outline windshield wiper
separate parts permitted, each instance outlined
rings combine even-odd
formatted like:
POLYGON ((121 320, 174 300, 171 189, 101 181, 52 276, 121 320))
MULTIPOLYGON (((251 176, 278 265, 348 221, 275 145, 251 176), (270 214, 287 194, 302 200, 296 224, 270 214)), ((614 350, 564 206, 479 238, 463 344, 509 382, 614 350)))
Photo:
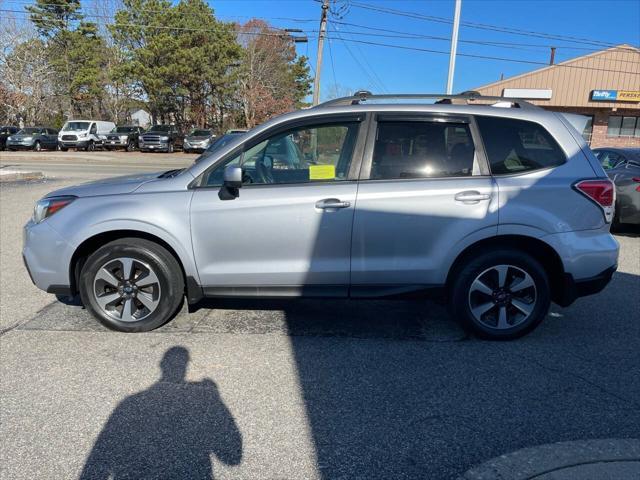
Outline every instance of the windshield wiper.
POLYGON ((158 178, 170 178, 174 177, 180 173, 184 170, 186 170, 183 168, 181 169, 176 169, 167 171, 161 174, 158 178))

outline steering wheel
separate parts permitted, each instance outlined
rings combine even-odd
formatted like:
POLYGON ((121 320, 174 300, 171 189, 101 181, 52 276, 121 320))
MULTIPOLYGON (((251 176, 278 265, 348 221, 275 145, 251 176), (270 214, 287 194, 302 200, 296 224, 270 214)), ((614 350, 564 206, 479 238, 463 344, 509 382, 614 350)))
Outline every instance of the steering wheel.
POLYGON ((260 159, 255 161, 255 168, 259 183, 268 184, 274 183, 273 170, 273 157, 265 155, 260 159))

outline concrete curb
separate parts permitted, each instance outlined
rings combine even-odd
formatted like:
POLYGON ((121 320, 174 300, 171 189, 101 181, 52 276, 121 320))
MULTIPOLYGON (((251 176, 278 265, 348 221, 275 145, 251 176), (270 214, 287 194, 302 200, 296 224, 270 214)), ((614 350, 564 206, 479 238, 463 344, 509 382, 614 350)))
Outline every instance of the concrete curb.
POLYGON ((9 182, 29 180, 39 180, 44 178, 43 172, 33 171, 13 171, 15 170, 8 171, 0 168, 0 182, 9 182))
POLYGON ((612 478, 602 476, 602 471, 616 472, 615 479, 622 480, 640 478, 640 439, 602 439, 554 443, 520 450, 493 459, 467 471, 459 480, 535 480, 568 479, 584 480, 594 478, 612 478))

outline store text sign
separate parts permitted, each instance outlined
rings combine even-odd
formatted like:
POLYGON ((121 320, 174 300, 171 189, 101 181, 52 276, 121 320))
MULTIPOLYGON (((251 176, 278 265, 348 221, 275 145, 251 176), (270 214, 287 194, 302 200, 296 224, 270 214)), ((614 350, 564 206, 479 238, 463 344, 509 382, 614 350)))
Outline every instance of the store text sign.
POLYGON ((614 90, 593 90, 591 93, 591 101, 609 101, 640 102, 640 91, 614 90))

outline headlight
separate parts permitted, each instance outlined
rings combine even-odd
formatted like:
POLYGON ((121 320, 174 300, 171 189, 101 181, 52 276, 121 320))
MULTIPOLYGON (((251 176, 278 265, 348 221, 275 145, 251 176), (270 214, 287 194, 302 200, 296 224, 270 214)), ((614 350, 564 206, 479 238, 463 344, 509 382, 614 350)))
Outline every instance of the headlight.
POLYGON ((7 137, 8 142, 9 141, 13 141, 13 137, 12 136, 8 136, 10 137, 7 137))
POLYGON ((123 142, 127 140, 128 138, 128 136, 127 135, 123 135, 119 137, 121 142, 122 140, 123 142))
POLYGON ((87 137, 88 134, 86 132, 84 133, 80 133, 79 136, 81 138, 87 137))
POLYGON ((73 196, 61 196, 59 197, 55 197, 45 198, 37 201, 34 210, 33 221, 36 225, 68 205, 77 198, 73 196))
POLYGON ((168 141, 169 139, 169 137, 167 136, 162 136, 161 135, 160 140, 164 141, 168 141))

